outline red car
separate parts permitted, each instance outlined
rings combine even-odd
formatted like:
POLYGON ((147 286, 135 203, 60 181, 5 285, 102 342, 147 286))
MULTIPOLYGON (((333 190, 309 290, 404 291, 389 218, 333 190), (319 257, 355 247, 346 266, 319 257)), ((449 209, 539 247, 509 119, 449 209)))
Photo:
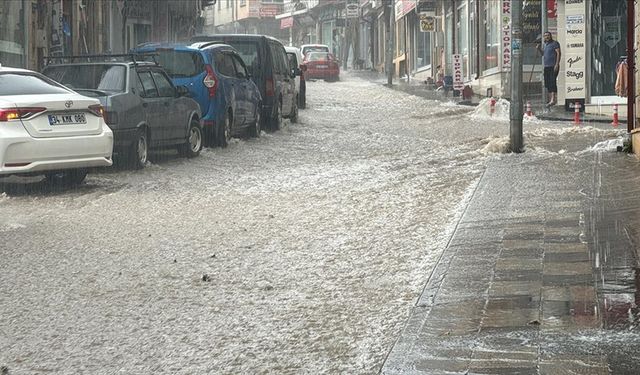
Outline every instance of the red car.
POLYGON ((309 79, 322 79, 335 81, 339 80, 339 76, 340 72, 339 63, 331 53, 323 52, 310 52, 304 57, 303 64, 306 68, 305 77, 309 79))

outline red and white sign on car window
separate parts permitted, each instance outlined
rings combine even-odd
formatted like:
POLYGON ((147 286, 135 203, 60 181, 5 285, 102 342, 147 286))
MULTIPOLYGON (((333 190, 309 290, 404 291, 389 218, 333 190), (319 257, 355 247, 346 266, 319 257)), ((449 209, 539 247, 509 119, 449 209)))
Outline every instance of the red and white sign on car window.
POLYGON ((453 54, 453 82, 454 90, 461 90, 464 88, 463 77, 462 67, 463 61, 461 54, 453 54))

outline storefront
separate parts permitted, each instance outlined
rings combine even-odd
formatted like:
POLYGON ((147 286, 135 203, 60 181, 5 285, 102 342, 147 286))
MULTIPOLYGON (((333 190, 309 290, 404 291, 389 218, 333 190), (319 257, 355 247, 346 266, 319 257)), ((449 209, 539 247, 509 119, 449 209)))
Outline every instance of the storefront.
POLYGON ((28 34, 27 29, 24 25, 23 5, 24 1, 4 1, 0 3, 0 62, 2 65, 16 67, 26 67, 27 63, 27 57, 25 53, 24 41, 28 39, 28 34))

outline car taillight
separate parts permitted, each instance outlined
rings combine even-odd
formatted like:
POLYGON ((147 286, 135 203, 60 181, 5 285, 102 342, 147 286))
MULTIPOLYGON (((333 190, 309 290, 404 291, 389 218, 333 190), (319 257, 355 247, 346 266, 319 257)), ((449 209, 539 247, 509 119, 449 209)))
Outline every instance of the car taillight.
POLYGON ((118 117, 118 113, 114 111, 104 111, 104 120, 107 125, 115 125, 118 123, 119 119, 118 117))
POLYGON ((42 107, 21 107, 17 108, 0 108, 0 121, 6 122, 7 121, 28 118, 39 113, 46 111, 46 108, 42 107))
POLYGON ((275 95, 274 88, 274 82, 272 78, 266 80, 266 95, 269 96, 273 96, 275 95))
POLYGON ((209 97, 214 97, 216 93, 217 85, 218 83, 214 72, 211 66, 207 65, 205 66, 207 74, 203 80, 203 84, 208 88, 209 97))
POLYGON ((88 108, 91 113, 99 117, 103 117, 104 115, 104 109, 101 104, 97 104, 95 105, 90 105, 88 108))

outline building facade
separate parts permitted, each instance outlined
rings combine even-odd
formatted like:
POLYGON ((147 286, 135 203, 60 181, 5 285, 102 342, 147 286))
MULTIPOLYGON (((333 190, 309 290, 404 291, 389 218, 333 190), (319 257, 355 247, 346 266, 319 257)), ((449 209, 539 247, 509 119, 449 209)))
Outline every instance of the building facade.
POLYGON ((115 53, 124 53, 139 44, 152 41, 165 42, 185 41, 195 34, 201 17, 201 1, 197 0, 15 0, 0 2, 0 62, 4 65, 40 70, 47 56, 78 55, 115 53))

